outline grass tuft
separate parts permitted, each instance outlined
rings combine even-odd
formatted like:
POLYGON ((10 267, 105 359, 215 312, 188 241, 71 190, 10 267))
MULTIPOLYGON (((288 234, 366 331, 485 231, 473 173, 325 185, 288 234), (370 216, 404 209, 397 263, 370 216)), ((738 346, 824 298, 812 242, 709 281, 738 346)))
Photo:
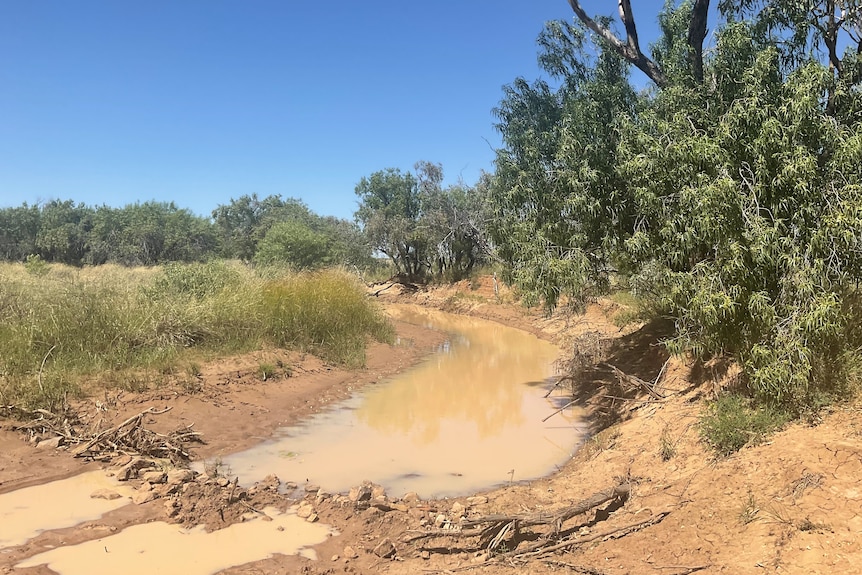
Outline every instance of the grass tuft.
POLYGON ((792 419, 790 415, 768 405, 758 404, 748 398, 735 394, 728 394, 720 397, 708 407, 708 413, 701 418, 700 425, 702 438, 719 456, 727 456, 737 451, 747 444, 755 445, 761 442, 768 436, 778 430, 792 419))

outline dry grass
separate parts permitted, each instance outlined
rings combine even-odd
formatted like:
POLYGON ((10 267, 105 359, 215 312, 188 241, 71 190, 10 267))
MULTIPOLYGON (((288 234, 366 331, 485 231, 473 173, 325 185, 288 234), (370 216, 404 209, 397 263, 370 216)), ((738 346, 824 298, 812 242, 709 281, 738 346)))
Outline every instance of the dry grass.
POLYGON ((328 360, 352 366, 364 364, 364 348, 369 337, 384 341, 391 339, 393 330, 381 312, 370 302, 355 277, 338 270, 302 274, 268 270, 265 276, 235 262, 216 262, 205 264, 174 265, 158 268, 124 268, 110 265, 83 269, 51 265, 34 273, 21 264, 0 264, 0 404, 50 408, 69 395, 121 384, 127 388, 146 388, 150 383, 141 373, 171 374, 182 370, 178 367, 197 357, 227 355, 273 345, 310 351, 328 360))

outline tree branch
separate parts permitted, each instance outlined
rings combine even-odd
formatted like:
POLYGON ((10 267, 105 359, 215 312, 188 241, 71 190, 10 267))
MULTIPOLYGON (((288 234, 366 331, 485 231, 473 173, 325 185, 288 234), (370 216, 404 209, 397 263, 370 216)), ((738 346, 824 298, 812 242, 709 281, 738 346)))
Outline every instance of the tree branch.
POLYGON ((621 18, 626 29, 627 39, 625 43, 614 35, 607 27, 603 26, 590 17, 585 11, 578 0, 568 0, 571 7, 580 21, 589 29, 603 38, 621 56, 643 72, 660 87, 666 87, 667 80, 661 68, 653 61, 644 55, 640 49, 638 39, 636 27, 631 7, 630 0, 619 0, 619 9, 621 18))

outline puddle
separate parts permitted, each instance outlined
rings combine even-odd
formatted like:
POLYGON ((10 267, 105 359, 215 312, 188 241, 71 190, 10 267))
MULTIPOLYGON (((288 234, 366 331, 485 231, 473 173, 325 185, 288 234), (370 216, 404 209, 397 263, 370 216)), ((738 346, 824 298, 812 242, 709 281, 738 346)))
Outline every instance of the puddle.
POLYGON ((423 497, 459 496, 505 483, 545 476, 567 460, 583 439, 584 429, 580 418, 570 410, 541 423, 559 404, 543 397, 560 349, 528 333, 483 320, 404 306, 391 310, 396 318, 441 330, 451 335, 439 351, 417 367, 362 392, 299 425, 282 429, 277 439, 222 459, 229 473, 239 476, 241 483, 250 484, 274 473, 284 480, 313 483, 333 492, 343 492, 365 479, 384 485, 393 497, 413 490, 423 497))
POLYGON ((301 554, 311 559, 316 559, 314 551, 306 547, 322 542, 334 532, 327 526, 317 523, 313 524, 299 518, 293 512, 283 513, 269 508, 264 510, 270 521, 259 519, 233 525, 221 530, 207 533, 202 526, 189 530, 161 522, 156 522, 129 527, 117 534, 77 545, 58 548, 35 556, 15 566, 21 568, 45 565, 60 575, 151 575, 155 573, 182 573, 186 575, 209 575, 231 567, 268 558, 276 554, 301 554))
POLYGON ((97 519, 106 513, 129 503, 132 489, 106 476, 103 471, 92 471, 69 478, 45 484, 21 489, 0 495, 0 549, 24 544, 44 531, 75 526, 86 521, 97 519), (109 489, 119 493, 122 497, 112 500, 94 499, 89 496, 99 489, 109 489))

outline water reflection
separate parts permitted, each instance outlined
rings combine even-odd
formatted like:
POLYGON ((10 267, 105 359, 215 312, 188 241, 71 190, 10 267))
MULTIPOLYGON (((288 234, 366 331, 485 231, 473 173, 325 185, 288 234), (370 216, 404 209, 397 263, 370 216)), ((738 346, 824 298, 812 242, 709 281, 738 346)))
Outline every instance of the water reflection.
POLYGON ((568 458, 583 434, 578 418, 568 413, 543 424, 541 420, 553 410, 553 403, 543 398, 545 386, 534 384, 552 375, 558 348, 529 334, 486 321, 401 306, 391 311, 398 319, 439 329, 451 335, 446 345, 421 365, 342 403, 298 426, 284 429, 279 439, 223 459, 245 484, 259 480, 271 472, 286 480, 310 481, 333 491, 344 491, 365 478, 385 485, 393 495, 415 490, 424 496, 456 495, 490 487, 512 479, 535 478, 546 474, 568 458))

